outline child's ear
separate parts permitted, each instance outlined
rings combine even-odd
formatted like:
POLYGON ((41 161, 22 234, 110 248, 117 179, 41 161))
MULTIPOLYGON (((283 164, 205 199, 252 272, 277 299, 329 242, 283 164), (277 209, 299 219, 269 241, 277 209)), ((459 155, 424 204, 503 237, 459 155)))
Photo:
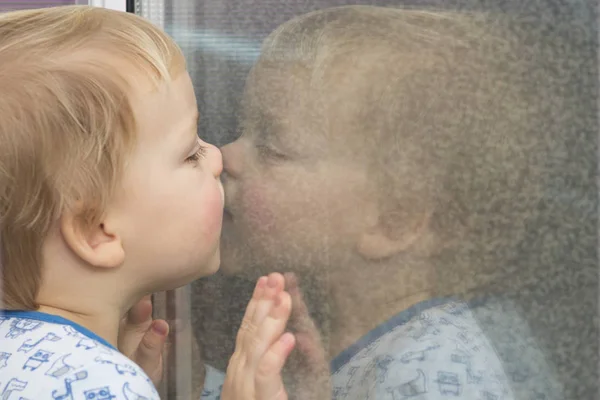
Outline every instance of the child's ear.
POLYGON ((389 220, 382 214, 376 224, 364 232, 360 237, 357 246, 357 250, 363 258, 374 261, 386 259, 411 249, 419 243, 427 239, 429 228, 429 224, 431 213, 423 212, 414 216, 408 221, 398 222, 396 226, 390 226, 389 220))
POLYGON ((106 268, 115 268, 120 266, 124 262, 125 254, 120 237, 103 222, 101 222, 95 226, 86 226, 79 213, 75 212, 66 212, 62 217, 60 223, 61 233, 66 243, 74 253, 84 261, 95 267, 106 268))

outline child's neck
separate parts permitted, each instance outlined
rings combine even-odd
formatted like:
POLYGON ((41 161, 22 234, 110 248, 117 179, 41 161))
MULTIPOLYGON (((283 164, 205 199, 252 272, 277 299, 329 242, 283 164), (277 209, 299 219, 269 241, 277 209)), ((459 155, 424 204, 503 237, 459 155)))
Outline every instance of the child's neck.
POLYGON ((67 319, 89 330, 105 340, 116 348, 117 348, 119 324, 121 317, 120 313, 114 310, 81 311, 84 307, 71 308, 65 307, 58 307, 50 305, 40 305, 38 311, 62 317, 67 319))
POLYGON ((332 310, 330 345, 329 352, 332 359, 363 336, 390 318, 416 304, 431 298, 433 294, 433 277, 430 266, 409 264, 404 260, 393 259, 383 262, 379 262, 375 265, 346 265, 346 271, 330 276, 329 299, 332 310), (347 268, 351 268, 350 274, 347 268))
POLYGON ((35 302, 40 306, 38 311, 60 316, 80 325, 104 339, 116 347, 120 320, 142 295, 138 296, 132 293, 131 280, 121 276, 121 272, 117 270, 99 270, 83 264, 81 260, 75 256, 57 241, 50 239, 44 249, 41 285, 35 302))

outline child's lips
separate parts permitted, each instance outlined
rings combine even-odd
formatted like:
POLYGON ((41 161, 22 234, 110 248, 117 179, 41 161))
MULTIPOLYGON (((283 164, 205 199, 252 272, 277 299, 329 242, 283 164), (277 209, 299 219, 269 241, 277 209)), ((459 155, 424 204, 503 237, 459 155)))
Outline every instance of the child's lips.
POLYGON ((220 191, 222 202, 222 204, 225 204, 225 194, 223 185, 221 179, 218 179, 218 186, 220 191))

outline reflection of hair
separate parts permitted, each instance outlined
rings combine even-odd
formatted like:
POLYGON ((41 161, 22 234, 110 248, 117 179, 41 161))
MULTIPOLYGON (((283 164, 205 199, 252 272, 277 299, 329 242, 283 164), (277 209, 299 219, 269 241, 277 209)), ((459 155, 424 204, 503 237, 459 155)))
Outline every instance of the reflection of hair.
POLYGON ((148 22, 132 14, 91 7, 61 7, 9 13, 0 16, 0 152, 0 227, 4 299, 7 308, 32 309, 39 283, 42 243, 52 225, 64 210, 83 206, 82 217, 87 224, 97 222, 112 194, 123 169, 123 158, 134 142, 135 125, 128 95, 132 89, 128 81, 137 71, 155 84, 185 70, 185 62, 177 45, 165 34, 148 22))
POLYGON ((439 288, 441 292, 469 290, 499 277, 494 274, 507 270, 498 266, 513 262, 518 246, 525 239, 527 225, 538 213, 548 172, 549 151, 562 151, 560 129, 565 129, 563 101, 551 87, 559 75, 551 64, 552 48, 530 27, 520 32, 516 20, 488 14, 404 10, 359 6, 334 8, 303 15, 281 26, 266 39, 259 63, 299 64, 309 71, 311 88, 328 94, 342 90, 345 95, 336 99, 351 113, 349 127, 360 127, 362 149, 372 149, 372 177, 380 183, 382 207, 387 210, 385 223, 398 226, 421 206, 433 209, 432 225, 446 244, 439 252, 439 281, 449 286, 439 288), (349 78, 330 83, 328 78, 343 71, 349 78))

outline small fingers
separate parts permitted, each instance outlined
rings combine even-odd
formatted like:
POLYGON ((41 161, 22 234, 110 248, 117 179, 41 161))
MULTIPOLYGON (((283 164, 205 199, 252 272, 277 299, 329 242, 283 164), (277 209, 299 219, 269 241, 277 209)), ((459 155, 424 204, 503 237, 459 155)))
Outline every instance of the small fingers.
MULTIPOLYGON (((287 350, 293 348, 294 338, 291 334, 282 339, 282 335, 284 331, 291 312, 291 299, 288 293, 283 292, 284 280, 282 274, 274 273, 260 279, 247 309, 236 339, 236 348, 228 366, 226 383, 224 392, 237 391, 242 387, 254 386, 258 367, 262 364, 268 371, 280 369, 288 355, 287 350), (261 359, 270 350, 270 355, 263 364, 261 359), (275 343, 280 343, 272 349, 271 348, 275 343)), ((280 394, 268 392, 273 396, 257 398, 271 400, 283 400, 283 397, 274 397, 283 395, 288 396, 283 388, 280 394)), ((268 390, 275 391, 272 384, 268 390)), ((270 384, 271 380, 265 383, 270 384)))
POLYGON ((280 292, 275 299, 274 304, 266 318, 259 325, 251 348, 252 352, 252 362, 256 365, 269 347, 279 339, 285 331, 291 312, 291 300, 290 295, 286 292, 280 292))
POLYGON ((258 326, 270 312, 274 305, 274 301, 279 293, 281 293, 284 287, 284 279, 282 275, 278 273, 273 273, 268 276, 266 288, 263 294, 262 298, 258 299, 254 315, 252 317, 252 322, 258 326))
POLYGON ((131 308, 127 315, 127 322, 134 325, 143 323, 151 319, 152 315, 152 306, 151 295, 147 295, 142 298, 135 306, 131 308))
POLYGON ((321 368, 327 365, 327 357, 319 335, 314 332, 300 332, 295 334, 296 338, 296 346, 298 350, 305 358, 304 362, 310 369, 321 368))
POLYGON ((309 314, 307 307, 302 294, 299 288, 297 278, 292 274, 286 274, 286 288, 292 298, 293 306, 293 312, 295 315, 302 316, 309 314))
POLYGON ((256 371, 255 386, 256 399, 275 400, 283 400, 287 399, 287 394, 284 387, 281 375, 281 371, 289 355, 293 349, 295 344, 295 337, 290 333, 285 333, 269 348, 260 360, 256 371))
POLYGON ((322 342, 321 335, 313 320, 310 315, 302 294, 299 288, 298 281, 294 274, 290 273, 285 275, 286 283, 286 288, 290 294, 292 303, 292 309, 290 321, 290 325, 295 333, 296 339, 296 346, 305 359, 305 362, 309 368, 314 369, 314 366, 327 366, 327 356, 322 342))
POLYGON ((303 297, 302 293, 299 288, 297 279, 294 274, 290 273, 285 275, 286 285, 286 289, 291 296, 292 308, 290 323, 294 330, 300 332, 307 332, 313 335, 319 336, 318 331, 311 317, 303 297))
POLYGON ((242 350, 244 345, 244 338, 247 331, 253 332, 253 326, 252 322, 258 302, 263 297, 267 282, 267 277, 262 277, 258 279, 251 299, 246 309, 246 311, 241 323, 236 339, 236 350, 242 350))
POLYGON ((245 313, 244 318, 252 319, 254 315, 257 303, 263 297, 265 288, 267 287, 268 278, 264 276, 258 279, 250 301, 248 305, 245 313))
MULTIPOLYGON (((256 300, 254 312, 242 321, 242 325, 238 334, 240 340, 240 344, 243 351, 252 352, 258 339, 257 336, 257 331, 267 317, 275 306, 276 299, 283 289, 284 283, 283 275, 276 273, 271 273, 266 282, 266 287, 262 290, 261 295, 256 300)), ((267 346, 271 344, 268 342, 267 346)))
POLYGON ((136 352, 134 361, 143 369, 152 380, 155 385, 158 385, 162 377, 162 355, 169 330, 169 326, 165 320, 155 320, 142 339, 136 352))
POLYGON ((128 311, 122 318, 120 322, 118 338, 118 349, 124 354, 130 357, 136 350, 142 338, 149 329, 152 322, 152 304, 150 296, 145 296, 128 311))

